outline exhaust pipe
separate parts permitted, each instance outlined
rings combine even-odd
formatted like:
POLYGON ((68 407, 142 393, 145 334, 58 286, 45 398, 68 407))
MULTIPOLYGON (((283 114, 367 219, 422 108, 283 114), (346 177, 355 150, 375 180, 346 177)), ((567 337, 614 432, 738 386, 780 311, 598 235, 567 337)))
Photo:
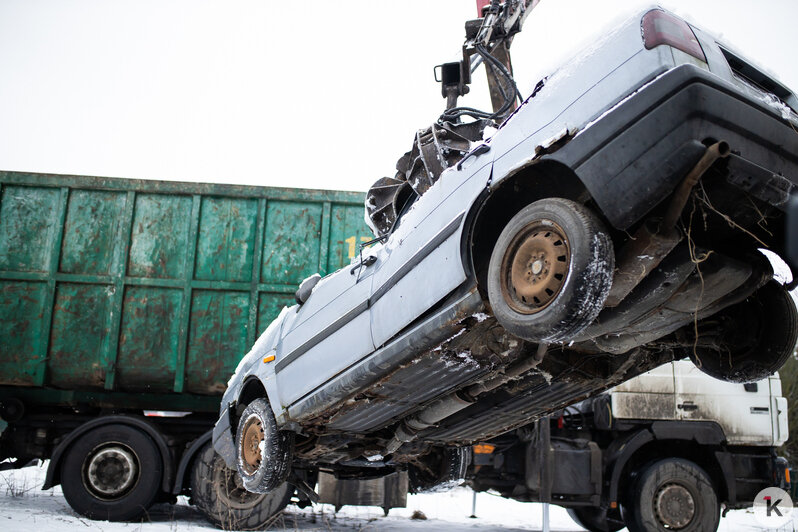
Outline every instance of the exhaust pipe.
POLYGON ((615 307, 669 254, 681 240, 683 236, 678 229, 677 224, 693 188, 704 173, 717 159, 727 157, 730 152, 729 144, 723 140, 708 147, 699 161, 688 173, 677 188, 662 219, 651 218, 645 221, 635 233, 631 241, 626 244, 616 260, 617 268, 610 292, 605 302, 605 307, 615 307))
POLYGON ((503 372, 485 381, 471 385, 464 390, 450 394, 432 403, 418 413, 404 421, 396 430, 394 435, 385 448, 385 454, 392 454, 397 451, 402 444, 415 440, 419 432, 430 427, 473 404, 479 395, 493 390, 506 383, 519 377, 539 364, 542 360, 547 350, 547 344, 539 344, 535 354, 524 359, 509 367, 503 372))

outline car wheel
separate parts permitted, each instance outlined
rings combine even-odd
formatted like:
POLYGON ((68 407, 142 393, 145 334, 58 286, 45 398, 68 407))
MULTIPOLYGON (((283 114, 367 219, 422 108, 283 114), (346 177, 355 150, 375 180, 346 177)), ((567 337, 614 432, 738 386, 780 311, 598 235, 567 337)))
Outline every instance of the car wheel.
POLYGON ((583 205, 562 198, 550 198, 537 201, 527 206, 512 218, 502 232, 492 252, 488 274, 488 296, 495 317, 503 327, 516 336, 533 342, 564 342, 574 337, 591 323, 600 312, 611 286, 614 264, 614 256, 612 242, 597 217, 583 205))
MULTIPOLYGON (((699 330, 698 343, 695 349, 689 348, 689 355, 694 364, 707 374, 718 379, 731 382, 751 382, 761 380, 776 372, 792 353, 798 339, 798 313, 794 300, 784 287, 772 280, 744 301, 725 309, 704 321, 713 328, 707 337, 702 337, 703 330, 699 330)), ((704 323, 700 323, 701 329, 705 328, 704 323)))
POLYGON ((245 489, 255 493, 268 493, 280 487, 289 475, 291 464, 293 440, 292 433, 285 431, 279 431, 269 403, 266 399, 260 398, 251 402, 245 409, 240 418, 236 435, 237 468, 245 489))
POLYGON ((622 523, 616 523, 608 519, 607 510, 594 507, 579 507, 577 508, 567 508, 568 515, 580 526, 591 532, 617 532, 626 526, 622 523))
POLYGON ((265 528, 275 516, 285 508, 290 500, 294 490, 288 483, 284 483, 267 494, 253 493, 244 488, 241 478, 235 471, 227 467, 221 457, 213 451, 213 446, 209 443, 198 452, 192 469, 191 480, 191 492, 192 500, 212 524, 224 530, 255 530, 265 528))
POLYGON ((672 458, 653 463, 644 470, 637 480, 630 494, 630 501, 624 504, 622 509, 625 522, 630 532, 646 532, 679 530, 683 532, 709 532, 717 530, 719 524, 720 510, 716 492, 706 472, 696 464, 687 460, 672 458))
POLYGON ((160 491, 162 475, 162 459, 155 442, 146 434, 131 426, 116 424, 99 427, 78 438, 68 450, 61 465, 61 485, 66 500, 75 511, 91 519, 118 521, 132 520, 140 517, 151 504, 160 491))

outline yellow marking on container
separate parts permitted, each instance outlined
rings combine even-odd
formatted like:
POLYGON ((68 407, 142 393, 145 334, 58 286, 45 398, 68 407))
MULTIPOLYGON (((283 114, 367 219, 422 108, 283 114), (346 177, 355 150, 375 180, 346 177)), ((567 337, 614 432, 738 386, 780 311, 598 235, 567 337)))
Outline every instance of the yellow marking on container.
MULTIPOLYGON (((356 248, 357 240, 356 236, 352 236, 343 240, 348 246, 348 258, 351 259, 355 256, 356 252, 356 248)), ((367 242, 371 240, 371 238, 367 236, 360 236, 360 242, 363 243, 367 242)))
POLYGON ((265 357, 264 356, 263 362, 266 363, 270 362, 275 360, 275 355, 270 355, 265 357))

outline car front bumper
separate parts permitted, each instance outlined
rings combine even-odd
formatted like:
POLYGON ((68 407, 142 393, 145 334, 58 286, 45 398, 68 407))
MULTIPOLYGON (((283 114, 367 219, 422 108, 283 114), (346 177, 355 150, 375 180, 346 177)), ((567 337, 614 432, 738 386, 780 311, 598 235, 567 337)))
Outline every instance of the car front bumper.
POLYGON ((226 408, 223 413, 214 425, 212 440, 214 449, 224 460, 227 466, 232 469, 236 469, 236 458, 235 447, 231 431, 229 414, 226 408))

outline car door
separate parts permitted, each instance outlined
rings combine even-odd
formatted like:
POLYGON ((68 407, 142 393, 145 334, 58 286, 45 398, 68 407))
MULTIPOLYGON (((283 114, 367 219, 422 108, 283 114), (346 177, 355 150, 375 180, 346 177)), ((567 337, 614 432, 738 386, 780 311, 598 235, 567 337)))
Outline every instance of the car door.
POLYGON ((417 318, 465 281, 466 275, 461 258, 461 230, 467 210, 489 180, 491 167, 489 160, 470 159, 465 165, 469 168, 444 172, 439 181, 418 199, 408 212, 401 217, 399 224, 381 248, 375 252, 377 258, 370 301, 371 307, 373 345, 380 347, 398 332, 417 318))
POLYGON ((296 307, 283 323, 280 340, 276 350, 275 370, 281 405, 287 407, 374 350, 370 329, 370 315, 368 303, 373 275, 371 268, 352 264, 320 280, 304 305, 296 307))

